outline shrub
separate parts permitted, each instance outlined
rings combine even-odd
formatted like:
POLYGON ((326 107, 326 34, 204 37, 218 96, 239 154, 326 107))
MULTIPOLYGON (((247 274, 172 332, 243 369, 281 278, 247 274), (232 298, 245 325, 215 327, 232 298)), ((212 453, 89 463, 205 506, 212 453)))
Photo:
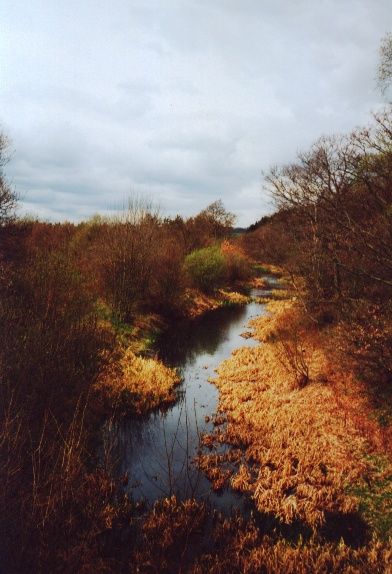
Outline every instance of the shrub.
POLYGON ((183 271, 184 254, 181 246, 174 236, 173 238, 167 229, 161 229, 159 238, 154 247, 154 257, 152 261, 152 272, 148 292, 145 293, 144 300, 144 309, 154 311, 167 316, 178 313, 181 309, 185 286, 184 269, 183 271))
POLYGON ((226 270, 225 259, 219 247, 217 246, 212 246, 193 251, 185 259, 185 270, 189 277, 193 285, 206 292, 210 292, 221 284, 223 278, 226 270))
POLYGON ((224 256, 226 265, 226 275, 229 282, 240 280, 245 280, 249 278, 251 274, 251 269, 249 260, 243 251, 240 246, 234 244, 227 240, 225 240, 222 244, 221 250, 224 256))
POLYGON ((391 320, 392 312, 392 304, 389 300, 379 303, 374 303, 366 301, 354 301, 346 305, 345 309, 346 315, 350 317, 350 322, 341 320, 338 328, 337 337, 339 341, 339 350, 343 352, 343 356, 347 359, 355 360, 353 366, 360 377, 376 385, 380 383, 388 384, 392 379, 392 324, 391 320))
MULTIPOLYGON (((89 499, 79 494, 87 480, 88 440, 92 422, 87 406, 87 399, 92 384, 100 371, 111 348, 111 336, 99 324, 95 313, 94 302, 86 291, 84 279, 74 268, 65 250, 45 250, 45 243, 41 249, 30 249, 22 259, 22 247, 18 260, 4 270, 4 278, 0 277, 0 328, 2 344, 0 352, 0 481, 2 485, 0 528, 6 535, 0 539, 0 551, 6 572, 58 571, 63 560, 83 560, 87 552, 85 542, 96 527, 101 533, 106 505, 100 503, 100 489, 92 491, 89 499)), ((82 571, 81 567, 71 564, 68 571, 82 571)), ((96 548, 98 536, 94 533, 91 548, 96 548)))
POLYGON ((287 371, 293 376, 295 384, 295 388, 304 388, 310 381, 310 353, 309 346, 305 344, 305 332, 309 332, 309 327, 299 313, 298 309, 294 308, 288 309, 280 316, 276 322, 273 335, 277 349, 277 357, 287 371))

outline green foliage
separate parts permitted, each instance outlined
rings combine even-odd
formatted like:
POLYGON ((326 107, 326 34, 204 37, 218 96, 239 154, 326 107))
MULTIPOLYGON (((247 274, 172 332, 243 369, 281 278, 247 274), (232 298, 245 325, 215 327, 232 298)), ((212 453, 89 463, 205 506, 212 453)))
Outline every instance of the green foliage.
POLYGON ((388 475, 389 462, 386 457, 379 455, 370 455, 365 458, 373 477, 372 482, 368 476, 358 484, 346 488, 346 493, 356 496, 359 500, 359 510, 367 522, 378 536, 383 540, 387 540, 391 536, 392 528, 392 476, 388 475))
POLYGON ((220 285, 225 274, 226 267, 225 264, 225 259, 218 245, 192 251, 185 259, 184 266, 187 273, 190 278, 193 285, 206 292, 210 292, 220 285))

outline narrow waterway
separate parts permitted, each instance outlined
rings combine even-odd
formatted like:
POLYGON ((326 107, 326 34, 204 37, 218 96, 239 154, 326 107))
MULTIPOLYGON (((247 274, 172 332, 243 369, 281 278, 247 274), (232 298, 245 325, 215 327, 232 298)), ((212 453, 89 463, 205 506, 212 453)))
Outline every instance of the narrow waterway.
MULTIPOLYGON (((229 511, 233 508, 244 509, 245 499, 230 489, 217 493, 212 490, 209 481, 193 462, 199 448, 200 433, 210 433, 213 429, 211 418, 217 410, 218 400, 218 389, 208 381, 213 377, 219 364, 230 356, 233 350, 242 346, 253 346, 258 343, 251 338, 245 339, 240 335, 247 331, 249 319, 265 312, 264 305, 253 301, 242 307, 225 307, 208 313, 197 319, 176 324, 157 341, 155 349, 158 356, 164 363, 177 369, 182 379, 176 403, 164 411, 155 412, 146 417, 138 419, 126 419, 113 424, 110 430, 119 472, 129 476, 127 487, 133 498, 153 503, 156 499, 174 494, 181 499, 192 497, 209 500, 212 506, 223 511, 229 511)), ((253 290, 251 294, 253 298, 266 295, 268 290, 253 290)))

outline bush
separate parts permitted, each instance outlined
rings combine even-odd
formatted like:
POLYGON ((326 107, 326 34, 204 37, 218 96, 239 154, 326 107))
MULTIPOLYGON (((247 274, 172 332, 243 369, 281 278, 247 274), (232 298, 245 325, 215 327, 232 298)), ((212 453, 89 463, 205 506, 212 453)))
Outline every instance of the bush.
POLYGON ((351 302, 345 306, 346 315, 350 317, 349 322, 341 320, 338 329, 339 349, 347 359, 353 359, 356 372, 364 379, 376 385, 383 383, 388 384, 392 379, 392 304, 390 300, 380 303, 375 303, 364 301, 351 302))
POLYGON ((39 248, 22 249, 19 245, 19 259, 6 267, 0 281, 0 331, 2 343, 0 355, 0 482, 3 488, 0 494, 0 529, 5 534, 0 541, 2 564, 7 572, 60 571, 63 561, 68 559, 69 571, 82 571, 81 567, 72 565, 74 560, 84 560, 88 549, 85 543, 92 533, 91 548, 97 547, 98 539, 95 529, 101 533, 106 504, 100 504, 99 484, 88 499, 80 494, 88 478, 88 440, 93 421, 87 405, 89 392, 111 349, 112 338, 98 322, 94 302, 86 290, 83 276, 74 268, 66 250, 47 250, 47 243, 39 248))
POLYGON ((186 257, 184 262, 185 270, 194 286, 206 292, 209 292, 218 287, 221 283, 226 271, 225 259, 219 247, 217 246, 212 246, 193 251, 186 257))
POLYGON ((226 240, 222 244, 221 250, 225 258, 226 268, 226 277, 229 282, 239 281, 249 279, 251 272, 251 267, 248 258, 238 244, 234 244, 226 240))
POLYGON ((25 409, 30 410, 30 420, 38 422, 43 412, 48 408, 58 421, 66 421, 72 419, 75 407, 81 394, 87 393, 101 367, 103 350, 109 345, 109 338, 98 325, 93 302, 84 287, 83 279, 72 266, 66 254, 58 252, 30 256, 23 267, 15 269, 10 276, 11 287, 4 290, 0 310, 4 340, 2 355, 5 364, 2 380, 8 382, 14 394, 20 395, 25 409))

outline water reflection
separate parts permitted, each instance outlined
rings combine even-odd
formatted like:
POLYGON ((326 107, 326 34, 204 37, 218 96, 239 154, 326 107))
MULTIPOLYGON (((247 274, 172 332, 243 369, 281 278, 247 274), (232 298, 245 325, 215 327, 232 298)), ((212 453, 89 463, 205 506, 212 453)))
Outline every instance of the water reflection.
POLYGON ((244 307, 227 307, 218 309, 203 316, 190 321, 183 321, 173 325, 171 329, 157 340, 157 348, 159 357, 167 364, 173 366, 193 365, 200 354, 213 355, 217 352, 223 341, 227 340, 230 335, 230 331, 234 324, 239 322, 243 322, 246 311, 244 307))
MULTIPOLYGON (((108 431, 118 463, 118 471, 129 475, 128 489, 134 498, 152 502, 161 497, 176 494, 179 498, 194 497, 199 499, 208 498, 213 506, 221 510, 227 510, 233 506, 243 508, 244 500, 229 489, 219 494, 211 492, 210 483, 192 462, 199 448, 200 432, 212 432, 212 422, 207 418, 217 411, 218 389, 207 380, 214 376, 216 367, 239 346, 252 346, 257 343, 251 339, 245 341, 240 335, 246 330, 249 319, 263 312, 263 305, 251 303, 243 307, 228 307, 211 312, 196 320, 178 323, 159 339, 156 350, 160 358, 167 364, 178 368, 183 379, 180 389, 178 401, 167 410, 153 413, 146 418, 123 420, 113 424, 108 431)), ((256 297, 261 292, 253 292, 256 297)))

